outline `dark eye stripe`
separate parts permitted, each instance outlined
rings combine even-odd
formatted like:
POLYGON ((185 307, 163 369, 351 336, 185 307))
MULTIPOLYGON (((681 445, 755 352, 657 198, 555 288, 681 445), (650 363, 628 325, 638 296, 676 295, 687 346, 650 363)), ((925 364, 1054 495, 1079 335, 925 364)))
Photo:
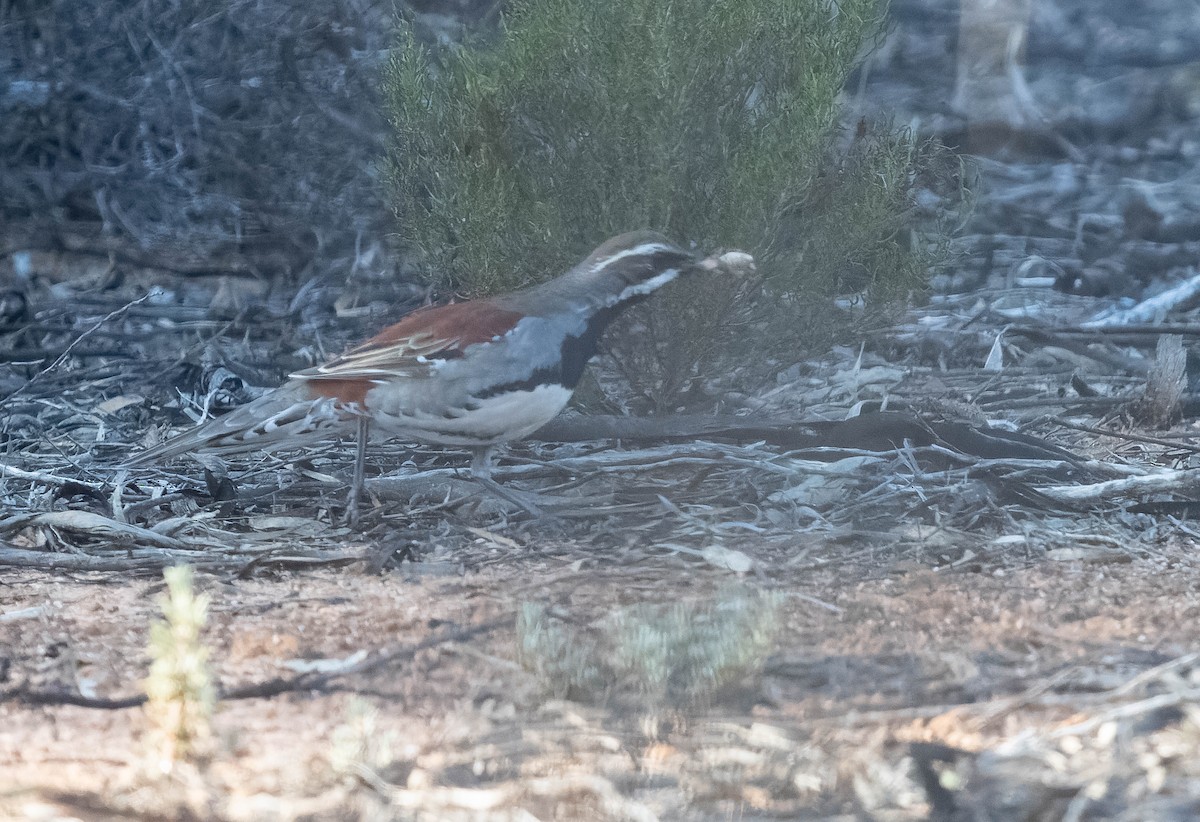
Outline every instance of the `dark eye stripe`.
POLYGON ((659 270, 674 267, 691 259, 691 255, 681 251, 668 249, 654 254, 651 260, 653 266, 659 270))

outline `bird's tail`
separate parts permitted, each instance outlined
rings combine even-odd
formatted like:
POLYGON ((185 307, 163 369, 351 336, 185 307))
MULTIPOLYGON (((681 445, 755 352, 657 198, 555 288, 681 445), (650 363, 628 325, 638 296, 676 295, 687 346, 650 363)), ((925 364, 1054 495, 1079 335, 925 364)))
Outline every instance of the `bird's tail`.
POLYGON ((208 451, 219 456, 229 456, 252 451, 297 448, 331 436, 341 430, 348 430, 357 418, 353 408, 328 397, 313 397, 305 381, 294 380, 231 412, 178 435, 137 455, 124 463, 122 467, 142 466, 196 451, 208 451))

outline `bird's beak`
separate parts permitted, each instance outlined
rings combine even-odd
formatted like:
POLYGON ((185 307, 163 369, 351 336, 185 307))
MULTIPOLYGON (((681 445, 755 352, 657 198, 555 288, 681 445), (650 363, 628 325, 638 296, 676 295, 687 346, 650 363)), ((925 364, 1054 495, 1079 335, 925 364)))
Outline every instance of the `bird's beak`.
POLYGON ((756 271, 756 265, 753 257, 748 253, 734 250, 717 255, 710 256, 699 262, 698 266, 701 270, 710 272, 721 271, 735 277, 740 278, 748 276, 756 271))

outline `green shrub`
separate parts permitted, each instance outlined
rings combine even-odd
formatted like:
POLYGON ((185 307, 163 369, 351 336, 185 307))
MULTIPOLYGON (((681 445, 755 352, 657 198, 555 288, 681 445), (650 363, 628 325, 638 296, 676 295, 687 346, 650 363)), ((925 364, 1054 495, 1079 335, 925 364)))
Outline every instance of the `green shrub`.
POLYGON ((882 26, 878 0, 611 0, 518 0, 509 6, 498 42, 488 47, 447 49, 437 55, 436 67, 411 32, 393 62, 387 86, 396 138, 390 171, 404 240, 421 254, 434 284, 476 297, 542 281, 562 273, 608 236, 646 226, 703 250, 736 247, 756 255, 761 281, 750 286, 717 278, 679 283, 632 316, 612 353, 635 394, 656 408, 671 407, 695 380, 761 361, 766 338, 780 349, 824 340, 813 329, 828 329, 832 294, 848 287, 892 294, 913 288, 926 264, 900 233, 909 218, 909 195, 920 152, 909 135, 888 128, 871 130, 837 150, 838 96, 856 60, 882 26))

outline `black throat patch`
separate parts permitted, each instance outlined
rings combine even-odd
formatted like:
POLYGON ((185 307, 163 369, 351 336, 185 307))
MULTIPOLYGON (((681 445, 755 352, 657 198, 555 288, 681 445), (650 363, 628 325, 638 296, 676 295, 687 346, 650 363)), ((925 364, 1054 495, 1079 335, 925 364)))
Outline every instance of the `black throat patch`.
POLYGON ((602 332, 624 309, 645 299, 645 295, 638 295, 619 304, 598 310, 590 316, 584 329, 579 335, 571 335, 564 338, 561 344, 559 364, 537 368, 527 378, 491 387, 476 396, 479 400, 516 391, 531 391, 541 385, 560 385, 573 391, 578 384, 587 363, 596 352, 602 332))

